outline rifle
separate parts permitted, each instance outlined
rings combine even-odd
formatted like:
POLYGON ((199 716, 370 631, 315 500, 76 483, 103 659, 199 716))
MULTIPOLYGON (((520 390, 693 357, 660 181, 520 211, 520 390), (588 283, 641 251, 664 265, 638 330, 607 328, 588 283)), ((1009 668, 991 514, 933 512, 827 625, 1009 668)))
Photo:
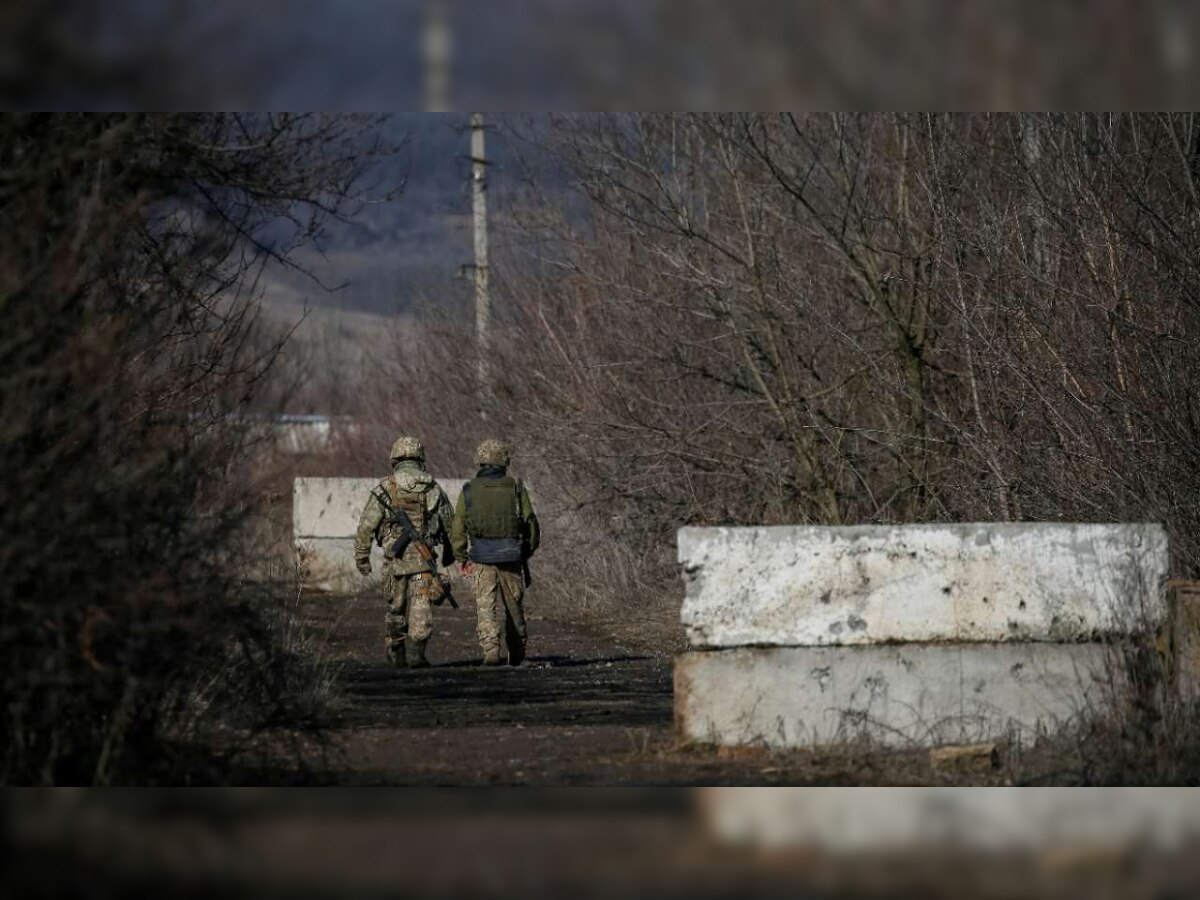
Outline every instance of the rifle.
POLYGON ((392 545, 391 554, 394 559, 399 559, 410 543, 414 545, 418 554, 425 565, 425 571, 432 575, 441 588, 442 593, 434 604, 439 605, 444 598, 454 610, 460 607, 455 600, 449 585, 439 574, 436 567, 436 558, 428 545, 420 537, 406 512, 402 509, 392 507, 389 501, 376 493, 376 495, 388 513, 387 522, 401 526, 403 533, 392 545))

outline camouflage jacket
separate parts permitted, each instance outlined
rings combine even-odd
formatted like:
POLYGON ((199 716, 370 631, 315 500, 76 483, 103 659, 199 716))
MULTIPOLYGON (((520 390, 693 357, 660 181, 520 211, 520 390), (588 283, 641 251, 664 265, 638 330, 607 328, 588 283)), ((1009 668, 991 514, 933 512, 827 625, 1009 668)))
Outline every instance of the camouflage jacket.
POLYGON ((442 544, 444 565, 454 561, 449 549, 449 537, 453 516, 453 512, 445 492, 419 464, 409 459, 397 463, 392 476, 382 480, 372 491, 361 514, 356 534, 355 559, 369 558, 371 541, 378 543, 384 550, 384 572, 393 575, 406 575, 425 570, 426 566, 413 546, 407 546, 399 560, 392 557, 393 546, 404 533, 399 524, 387 521, 389 509, 402 508, 407 512, 417 531, 428 545, 442 544))

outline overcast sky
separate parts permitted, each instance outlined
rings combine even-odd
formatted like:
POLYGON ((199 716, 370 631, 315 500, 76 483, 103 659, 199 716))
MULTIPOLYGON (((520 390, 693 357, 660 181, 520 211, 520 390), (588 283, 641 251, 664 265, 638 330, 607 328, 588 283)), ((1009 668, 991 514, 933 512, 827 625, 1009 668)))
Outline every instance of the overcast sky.
MULTIPOLYGON (((326 286, 339 286, 333 292, 295 274, 274 270, 268 286, 268 299, 278 303, 297 303, 307 300, 311 305, 387 314, 402 313, 424 298, 444 306, 448 314, 459 314, 468 288, 460 273, 460 267, 472 263, 469 139, 466 114, 401 113, 387 123, 388 132, 406 137, 406 144, 397 156, 384 162, 373 176, 380 184, 372 193, 377 197, 403 179, 406 186, 396 199, 364 203, 347 222, 331 222, 321 252, 307 251, 301 259, 326 286)), ((503 179, 507 172, 500 140, 489 141, 489 155, 496 159, 490 170, 493 180, 503 179)))

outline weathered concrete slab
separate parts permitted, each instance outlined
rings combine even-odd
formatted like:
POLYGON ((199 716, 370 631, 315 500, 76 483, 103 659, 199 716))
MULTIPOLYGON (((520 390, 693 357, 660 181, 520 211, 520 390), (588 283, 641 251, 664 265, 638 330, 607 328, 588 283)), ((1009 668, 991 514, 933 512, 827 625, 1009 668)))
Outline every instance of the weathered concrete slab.
MULTIPOLYGON (((353 558, 354 539, 359 517, 370 490, 379 483, 379 478, 313 478, 295 478, 293 494, 293 535, 303 583, 307 589, 346 592, 366 590, 375 591, 378 587, 378 577, 364 578, 356 571, 353 558)), ((453 505, 456 501, 465 479, 437 479, 453 505)), ((378 547, 372 547, 372 563, 376 576, 381 571, 382 553, 378 547)))
POLYGON ((803 847, 838 853, 863 853, 965 850, 1007 853, 1015 851, 1038 853, 1056 849, 1127 849, 1175 851, 1200 841, 1200 790, 1192 788, 976 788, 924 787, 902 788, 771 788, 711 788, 698 790, 700 813, 714 835, 723 842, 762 848, 803 847))
POLYGON ((844 744, 865 738, 887 746, 928 746, 982 742, 1008 735, 1018 740, 1057 731, 1086 712, 1104 708, 1109 692, 1104 688, 1114 660, 1105 644, 1020 643, 754 648, 682 653, 675 661, 675 694, 676 727, 684 739, 721 746, 761 743, 775 749, 844 744))
POLYGON ((687 587, 681 617, 693 647, 860 645, 902 641, 1083 641, 1159 627, 1167 613, 1162 588, 1169 566, 1166 532, 1157 524, 988 523, 984 524, 826 527, 682 528, 678 534, 678 554, 687 587))

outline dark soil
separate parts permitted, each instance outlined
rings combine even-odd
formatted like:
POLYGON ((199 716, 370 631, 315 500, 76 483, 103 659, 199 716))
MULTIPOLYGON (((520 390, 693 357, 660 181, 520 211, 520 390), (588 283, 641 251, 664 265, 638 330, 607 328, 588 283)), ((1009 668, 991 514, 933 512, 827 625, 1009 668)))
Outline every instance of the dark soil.
POLYGON ((329 633, 328 651, 341 661, 340 696, 330 723, 341 751, 336 760, 336 781, 399 784, 559 784, 628 782, 629 760, 672 740, 671 658, 635 652, 580 628, 529 615, 528 661, 521 667, 483 667, 475 632, 475 608, 469 597, 460 597, 461 609, 439 608, 427 655, 433 666, 423 670, 393 669, 383 654, 383 603, 372 596, 317 596, 305 606, 313 624, 329 633))
MULTIPOLYGON (((836 857, 805 847, 775 850, 719 844, 705 825, 706 793, 648 788, 639 790, 332 791, 162 792, 30 794, 11 799, 7 822, 12 888, 17 894, 111 896, 156 893, 184 896, 243 890, 257 897, 362 894, 429 896, 827 897, 844 896, 1108 897, 1191 896, 1196 874, 1193 858, 1160 863, 1128 853, 1079 853, 1005 857, 836 857)), ((311 596, 302 605, 319 648, 338 668, 337 696, 326 722, 333 753, 311 752, 300 770, 278 753, 270 760, 213 770, 209 779, 250 783, 445 785, 850 785, 940 783, 925 754, 848 749, 775 755, 752 747, 723 752, 679 745, 672 731, 671 655, 630 648, 605 637, 597 625, 530 616, 530 664, 517 669, 481 667, 469 597, 461 610, 440 609, 428 670, 395 670, 384 659, 382 605, 375 597, 311 596)), ((1013 770, 1006 765, 982 783, 1003 783, 1013 770)))
MULTIPOLYGON (((812 784, 816 785, 917 784, 934 781, 924 752, 879 754, 845 750, 770 754, 758 747, 725 751, 679 744, 673 729, 672 658, 668 653, 631 648, 603 635, 597 624, 570 623, 542 616, 530 603, 528 659, 523 667, 483 667, 476 638, 474 602, 460 594, 461 609, 439 608, 427 654, 433 667, 421 670, 393 669, 383 654, 383 602, 373 596, 312 595, 304 604, 304 615, 339 668, 338 695, 328 723, 334 752, 313 762, 299 780, 343 784, 442 785, 603 785, 812 784)), ((984 783, 1003 783, 1001 773, 984 783)))

